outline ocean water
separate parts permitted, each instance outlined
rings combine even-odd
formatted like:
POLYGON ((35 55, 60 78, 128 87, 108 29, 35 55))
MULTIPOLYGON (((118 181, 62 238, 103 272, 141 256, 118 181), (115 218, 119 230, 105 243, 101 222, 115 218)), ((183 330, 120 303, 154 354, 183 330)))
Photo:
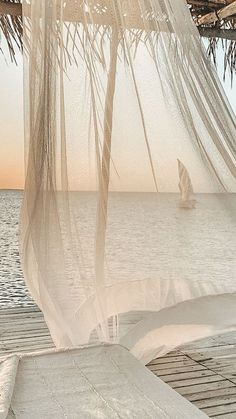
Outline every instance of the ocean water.
POLYGON ((32 305, 33 303, 28 291, 25 286, 20 261, 18 239, 18 234, 20 209, 22 198, 22 191, 10 191, 2 190, 0 193, 0 307, 8 307, 20 305, 25 306, 32 305))
MULTIPOLYGON (((182 279, 203 282, 209 281, 218 286, 233 290, 236 274, 235 254, 236 250, 236 228, 235 217, 236 199, 234 195, 225 196, 221 195, 197 195, 197 206, 195 210, 182 210, 178 208, 178 194, 142 194, 116 193, 110 195, 107 239, 106 244, 107 248, 106 263, 111 281, 151 279, 158 278, 163 280, 182 279)), ((23 306, 32 305, 33 302, 25 285, 20 263, 18 239, 18 233, 20 210, 22 195, 21 191, 2 191, 0 193, 0 306, 6 307, 19 305, 23 306)), ((73 193, 71 202, 74 207, 75 218, 78 224, 82 246, 85 272, 86 277, 92 277, 96 204, 95 195, 91 193, 73 193)))

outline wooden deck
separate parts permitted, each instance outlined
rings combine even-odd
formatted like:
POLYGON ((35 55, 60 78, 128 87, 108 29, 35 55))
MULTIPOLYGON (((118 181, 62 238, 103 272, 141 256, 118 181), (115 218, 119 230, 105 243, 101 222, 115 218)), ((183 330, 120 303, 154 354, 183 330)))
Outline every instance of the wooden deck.
MULTIPOLYGON (((230 333, 223 335, 202 340, 176 350, 161 358, 153 360, 148 366, 149 369, 183 396, 193 403, 210 417, 221 419, 236 419, 236 333, 230 333)), ((42 313, 35 307, 24 308, 0 309, 0 356, 4 356, 11 353, 18 352, 30 352, 53 347, 53 344, 47 327, 43 319, 42 313)))

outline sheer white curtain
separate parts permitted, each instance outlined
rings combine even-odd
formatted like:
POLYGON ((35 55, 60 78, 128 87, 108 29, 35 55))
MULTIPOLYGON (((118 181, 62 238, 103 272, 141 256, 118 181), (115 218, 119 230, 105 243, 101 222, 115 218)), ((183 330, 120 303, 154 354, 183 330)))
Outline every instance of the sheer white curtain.
MULTIPOLYGON (((160 328, 158 317, 145 328, 145 321, 156 313, 163 317, 161 310, 189 300, 204 304, 204 297, 236 292, 234 253, 235 255, 236 129, 235 118, 214 70, 206 58, 197 30, 192 21, 185 0, 101 0, 97 1, 77 0, 24 0, 23 5, 24 12, 25 64, 25 108, 26 176, 25 193, 22 214, 22 259, 26 281, 36 302, 42 310, 56 345, 61 346, 73 346, 89 342, 95 329, 99 340, 128 342, 134 332, 145 344, 141 351, 148 350, 150 330, 160 328), (188 202, 179 203, 179 191, 178 159, 182 162, 190 180, 192 209, 188 208, 188 202), (129 320, 125 320, 124 313, 129 313, 129 320)), ((186 340, 198 337, 186 327, 186 340)), ((180 318, 185 313, 180 304, 180 318)))

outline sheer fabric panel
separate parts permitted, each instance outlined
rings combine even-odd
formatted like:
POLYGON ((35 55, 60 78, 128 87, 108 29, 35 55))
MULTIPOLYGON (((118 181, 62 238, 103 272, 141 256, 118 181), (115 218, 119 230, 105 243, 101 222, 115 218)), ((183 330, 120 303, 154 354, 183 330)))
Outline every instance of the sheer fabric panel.
MULTIPOLYGON (((130 330, 142 323, 137 335, 141 340, 146 334, 143 319, 179 303, 204 297, 236 292, 234 255, 236 250, 235 208, 236 176, 235 118, 214 70, 207 59, 197 31, 184 0, 104 0, 94 1, 24 0, 25 109, 26 181, 22 217, 21 248, 25 279, 36 302, 42 310, 54 340, 57 346, 72 346, 87 343, 96 335, 100 341, 115 342, 128 339, 130 330)), ((148 338, 144 343, 148 351, 148 338)), ((186 316, 180 307, 180 315, 186 316)), ((157 328, 156 319, 152 327, 157 328)))

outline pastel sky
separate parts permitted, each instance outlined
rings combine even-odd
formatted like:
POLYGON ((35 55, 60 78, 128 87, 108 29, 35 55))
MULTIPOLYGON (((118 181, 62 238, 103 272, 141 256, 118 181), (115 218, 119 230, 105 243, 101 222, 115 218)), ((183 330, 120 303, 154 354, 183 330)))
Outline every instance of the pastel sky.
POLYGON ((23 120, 23 68, 21 55, 18 52, 17 56, 18 66, 17 66, 9 61, 5 62, 4 57, 0 54, 0 188, 11 189, 23 188, 24 180, 24 143, 23 120))
MULTIPOLYGON (((0 144, 0 188, 11 189, 23 188, 24 182, 24 150, 23 111, 23 67, 21 54, 17 52, 17 59, 18 65, 5 61, 3 56, 0 56, 0 144)), ((236 112, 236 77, 232 89, 229 76, 227 79, 224 85, 227 95, 235 112, 236 112)), ((218 71, 222 79, 222 64, 219 63, 218 71)), ((223 63, 221 50, 219 52, 219 62, 223 63)))

